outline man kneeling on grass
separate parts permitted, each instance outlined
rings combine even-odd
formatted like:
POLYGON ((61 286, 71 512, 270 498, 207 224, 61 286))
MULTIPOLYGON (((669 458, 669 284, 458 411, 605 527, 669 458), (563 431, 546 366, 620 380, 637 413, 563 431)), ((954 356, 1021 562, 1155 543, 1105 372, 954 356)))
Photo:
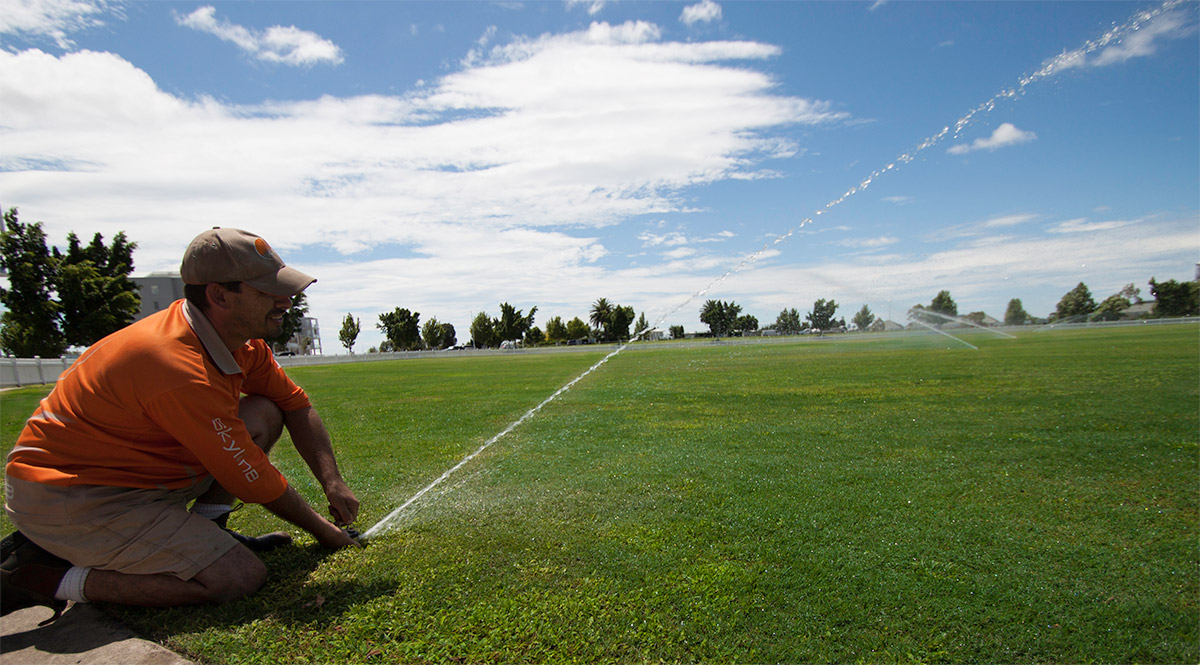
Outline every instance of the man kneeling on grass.
POLYGON ((278 336, 291 299, 316 280, 286 265, 262 238, 240 230, 218 228, 203 233, 190 243, 181 265, 186 298, 93 344, 67 371, 29 419, 7 461, 5 510, 19 531, 4 539, 0 572, 0 609, 4 614, 37 604, 52 607, 57 618, 69 600, 148 606, 172 606, 231 600, 256 591, 266 580, 266 567, 256 554, 292 542, 285 531, 252 538, 224 529, 235 499, 257 504, 313 535, 323 547, 335 549, 357 544, 343 528, 356 520, 359 502, 341 477, 325 427, 303 391, 286 376, 263 339, 278 336), (324 490, 334 522, 322 517, 291 487, 266 456, 286 425, 296 448, 324 490))

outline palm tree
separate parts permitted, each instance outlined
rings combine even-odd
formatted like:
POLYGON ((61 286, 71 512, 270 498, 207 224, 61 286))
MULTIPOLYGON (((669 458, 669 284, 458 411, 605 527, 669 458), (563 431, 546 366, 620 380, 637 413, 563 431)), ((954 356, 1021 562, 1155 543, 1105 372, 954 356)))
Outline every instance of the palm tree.
POLYGON ((607 299, 602 297, 594 303, 590 312, 590 321, 594 327, 599 330, 603 330, 605 326, 611 319, 614 307, 607 299))

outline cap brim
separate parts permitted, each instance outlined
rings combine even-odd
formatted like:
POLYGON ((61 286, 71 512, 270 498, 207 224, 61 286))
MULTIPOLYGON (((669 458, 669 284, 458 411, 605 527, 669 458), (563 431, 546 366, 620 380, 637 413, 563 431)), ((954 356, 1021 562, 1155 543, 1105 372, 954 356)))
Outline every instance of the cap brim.
POLYGON ((285 265, 275 273, 254 279, 245 280, 246 283, 259 290, 272 295, 287 297, 292 297, 303 291, 317 279, 285 265))

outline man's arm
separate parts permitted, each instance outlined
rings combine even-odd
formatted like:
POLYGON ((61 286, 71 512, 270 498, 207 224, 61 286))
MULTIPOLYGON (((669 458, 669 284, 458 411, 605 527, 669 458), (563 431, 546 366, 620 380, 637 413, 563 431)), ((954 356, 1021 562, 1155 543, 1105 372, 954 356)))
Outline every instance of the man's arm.
POLYGON ((358 545, 347 533, 315 512, 305 499, 293 488, 289 486, 280 498, 262 505, 272 513, 312 534, 323 547, 334 549, 358 545))
MULTIPOLYGON (((284 421, 296 449, 321 485, 329 502, 329 509, 337 525, 344 526, 354 522, 358 515, 359 502, 342 478, 333 451, 329 435, 317 411, 311 407, 284 413, 284 421)), ((306 530, 304 525, 294 522, 306 530)), ((270 509, 270 504, 263 504, 270 509)))

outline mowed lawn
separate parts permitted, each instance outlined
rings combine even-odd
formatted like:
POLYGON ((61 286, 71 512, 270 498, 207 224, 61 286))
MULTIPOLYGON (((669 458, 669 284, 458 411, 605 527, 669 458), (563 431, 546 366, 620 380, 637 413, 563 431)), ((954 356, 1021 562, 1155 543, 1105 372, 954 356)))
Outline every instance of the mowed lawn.
MULTIPOLYGON (((1194 324, 1108 329, 1023 331, 1013 340, 982 332, 965 335, 977 351, 942 336, 836 336, 744 345, 637 345, 616 356, 417 502, 363 550, 325 554, 309 540, 266 557, 272 576, 260 594, 225 606, 157 611, 109 608, 131 627, 201 662, 857 662, 1196 662, 1200 657, 1200 421, 1200 332, 1194 324)), ((309 391, 333 433, 345 474, 363 501, 363 531, 603 356, 590 351, 296 368, 289 373, 309 391)), ((40 392, 26 390, 3 394, 3 436, 10 443, 40 392)), ((286 440, 274 456, 302 493, 324 503, 286 440)), ((279 521, 252 505, 236 513, 231 525, 246 532, 280 529, 279 521)))

